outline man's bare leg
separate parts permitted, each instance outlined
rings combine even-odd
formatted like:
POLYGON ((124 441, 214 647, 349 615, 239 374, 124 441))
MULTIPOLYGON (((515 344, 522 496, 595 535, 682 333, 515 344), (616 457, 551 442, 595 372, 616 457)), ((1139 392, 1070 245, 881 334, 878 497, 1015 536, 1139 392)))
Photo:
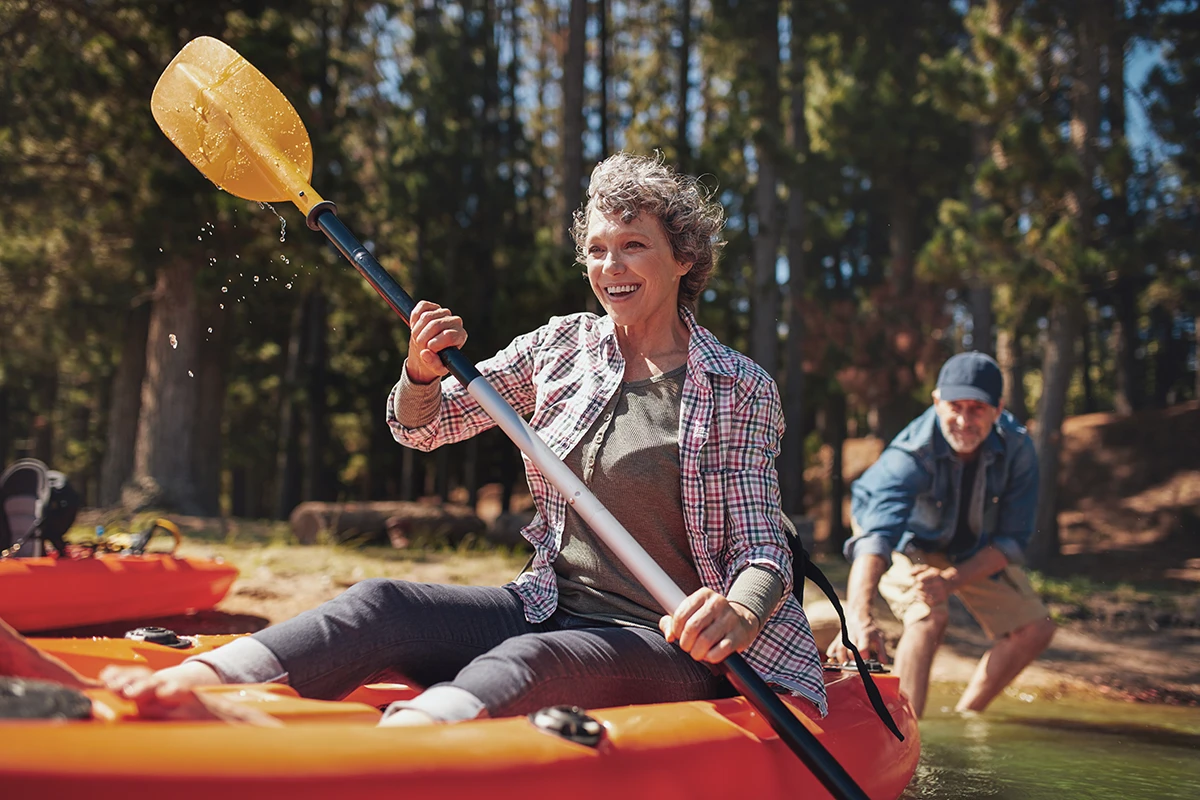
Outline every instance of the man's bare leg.
POLYGON ((908 697, 918 718, 922 716, 926 702, 931 669, 933 659, 943 639, 948 622, 948 611, 943 607, 932 609, 930 615, 920 620, 906 625, 895 654, 894 668, 900 679, 900 688, 908 697))
POLYGON ((26 678, 43 680, 78 689, 101 687, 100 681, 85 677, 53 655, 42 652, 29 643, 22 635, 4 621, 0 619, 0 676, 26 678))
POLYGON ((1035 659, 1046 649, 1053 637, 1057 626, 1052 620, 1046 618, 1021 627, 999 640, 981 659, 964 693, 956 706, 957 711, 983 711, 997 695, 1001 692, 1035 659))

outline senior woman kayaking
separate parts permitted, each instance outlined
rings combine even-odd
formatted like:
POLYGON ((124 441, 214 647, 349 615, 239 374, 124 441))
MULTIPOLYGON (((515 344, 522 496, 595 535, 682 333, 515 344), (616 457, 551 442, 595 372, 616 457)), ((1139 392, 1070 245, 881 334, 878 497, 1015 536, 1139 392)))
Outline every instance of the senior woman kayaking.
MULTIPOLYGON (((668 615, 530 462, 525 465, 538 514, 523 533, 536 549, 529 569, 503 588, 435 585, 381 579, 361 582, 322 606, 177 666, 149 675, 114 670, 106 679, 148 710, 177 705, 193 686, 215 683, 286 681, 303 696, 333 699, 386 674, 427 688, 413 700, 393 706, 381 724, 401 725, 515 715, 560 702, 590 707, 714 698, 732 693, 730 685, 709 666, 738 650, 768 682, 809 700, 824 714, 825 698, 819 658, 804 612, 790 592, 792 576, 774 461, 784 426, 777 388, 766 372, 698 325, 691 310, 714 268, 724 213, 696 181, 667 168, 660 160, 621 153, 597 165, 572 230, 579 258, 605 315, 582 313, 554 318, 479 365, 480 372, 585 483, 688 597, 668 615)), ((495 424, 442 364, 437 353, 468 340, 463 321, 449 310, 423 301, 413 309, 411 345, 403 373, 388 399, 387 422, 399 443, 426 451, 468 438, 495 424)))

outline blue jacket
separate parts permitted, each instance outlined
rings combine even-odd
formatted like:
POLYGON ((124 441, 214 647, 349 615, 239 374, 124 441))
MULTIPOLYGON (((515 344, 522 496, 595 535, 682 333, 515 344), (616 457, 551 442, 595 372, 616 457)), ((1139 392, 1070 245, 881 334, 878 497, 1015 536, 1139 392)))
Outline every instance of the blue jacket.
MULTIPOLYGON (((845 544, 845 556, 851 560, 863 553, 879 554, 890 562, 892 550, 903 552, 910 544, 929 552, 944 551, 954 537, 959 511, 959 484, 964 466, 942 435, 933 406, 907 426, 852 487, 852 511, 857 535, 845 544)), ((1026 431, 1008 411, 1002 413, 982 447, 974 494, 968 489, 962 493, 970 503, 968 522, 979 538, 972 548, 953 559, 960 563, 988 545, 995 547, 1013 564, 1021 564, 1035 525, 1038 490, 1038 465, 1033 443, 1026 431)))

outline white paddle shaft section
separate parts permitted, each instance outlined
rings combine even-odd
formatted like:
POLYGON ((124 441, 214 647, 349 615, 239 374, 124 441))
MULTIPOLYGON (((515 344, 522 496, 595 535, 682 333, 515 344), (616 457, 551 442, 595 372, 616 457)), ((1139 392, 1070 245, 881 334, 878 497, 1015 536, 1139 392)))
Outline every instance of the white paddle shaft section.
POLYGON ((551 483, 668 613, 673 613, 687 596, 682 591, 621 524, 598 500, 580 479, 558 457, 531 427, 486 380, 481 377, 471 381, 467 388, 468 392, 551 483))

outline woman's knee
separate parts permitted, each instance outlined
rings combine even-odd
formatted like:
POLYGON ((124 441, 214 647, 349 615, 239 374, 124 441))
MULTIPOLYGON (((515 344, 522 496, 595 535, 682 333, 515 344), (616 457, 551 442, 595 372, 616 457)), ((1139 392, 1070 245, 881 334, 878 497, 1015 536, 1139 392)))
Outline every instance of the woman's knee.
POLYGON ((335 599, 342 601, 351 602, 362 602, 374 605, 386 602, 394 596, 395 592, 394 581, 383 578, 372 578, 356 582, 335 599))
POLYGON ((373 578, 357 582, 330 602, 350 611, 357 617, 375 617, 393 619, 397 613, 402 614, 420 602, 413 590, 415 585, 405 581, 382 578, 373 578))

